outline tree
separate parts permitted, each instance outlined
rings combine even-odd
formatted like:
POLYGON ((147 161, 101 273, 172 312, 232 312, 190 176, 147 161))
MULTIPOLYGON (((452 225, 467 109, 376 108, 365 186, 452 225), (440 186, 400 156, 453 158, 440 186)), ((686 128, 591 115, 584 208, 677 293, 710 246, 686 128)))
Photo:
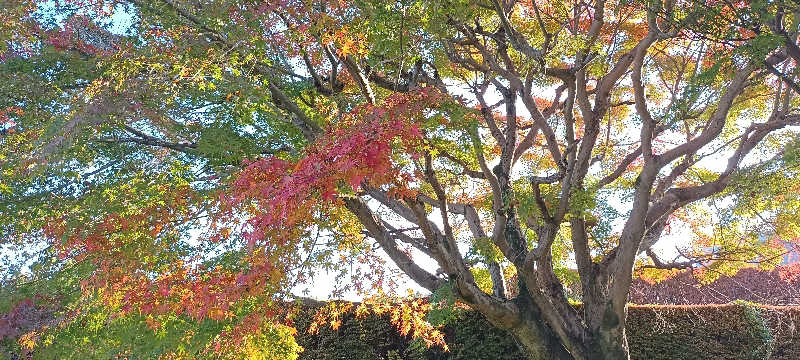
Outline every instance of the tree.
MULTIPOLYGON (((356 311, 388 311, 401 329, 435 343, 442 336, 419 316, 431 306, 415 301, 390 311, 383 302, 397 289, 397 272, 442 299, 451 297, 485 315, 493 325, 510 331, 532 359, 628 359, 625 331, 626 305, 634 272, 702 267, 708 281, 746 266, 774 267, 784 248, 776 244, 798 239, 798 88, 797 79, 799 8, 791 1, 528 1, 486 0, 315 1, 17 0, 0 5, 0 92, 1 234, 9 265, 2 284, 10 303, 44 292, 66 305, 59 322, 26 334, 25 345, 58 343, 60 336, 122 321, 145 324, 159 335, 197 323, 168 343, 173 348, 157 350, 176 358, 265 349, 294 350, 277 335, 290 333, 285 307, 293 289, 320 269, 337 273, 335 296, 349 290, 371 295, 356 311), (667 233, 691 234, 691 242, 669 261, 653 247, 667 233), (573 307, 563 285, 579 280, 583 307, 573 307), (503 284, 516 273, 513 293, 503 284)), ((110 341, 105 344, 123 354, 136 344, 110 341)), ((334 327, 341 308, 327 314, 334 327)))

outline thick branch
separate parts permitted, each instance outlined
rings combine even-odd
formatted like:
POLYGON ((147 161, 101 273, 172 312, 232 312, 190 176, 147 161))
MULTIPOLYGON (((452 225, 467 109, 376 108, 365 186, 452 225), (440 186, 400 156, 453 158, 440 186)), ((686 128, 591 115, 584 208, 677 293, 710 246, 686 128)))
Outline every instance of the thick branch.
POLYGON ((397 245, 391 236, 375 217, 363 200, 356 198, 345 199, 345 204, 349 211, 354 214, 381 246, 384 251, 400 269, 421 286, 432 292, 444 285, 445 281, 427 272, 418 265, 396 246, 397 245))

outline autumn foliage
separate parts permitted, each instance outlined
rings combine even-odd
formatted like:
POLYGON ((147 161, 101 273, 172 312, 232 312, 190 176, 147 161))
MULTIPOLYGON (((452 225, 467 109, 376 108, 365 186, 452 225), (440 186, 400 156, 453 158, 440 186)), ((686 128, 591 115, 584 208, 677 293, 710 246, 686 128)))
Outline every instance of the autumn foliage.
POLYGON ((800 167, 797 3, 789 1, 528 1, 164 0, 13 0, 0 3, 0 291, 2 346, 35 355, 125 357, 140 345, 132 334, 153 334, 151 358, 297 358, 296 308, 311 297, 353 297, 363 300, 357 307, 333 303, 314 314, 311 330, 340 326, 344 313, 385 315, 401 333, 446 350, 441 324, 456 308, 472 308, 512 336, 531 358, 616 359, 630 356, 625 327, 628 300, 686 302, 712 300, 695 285, 741 298, 732 285, 741 277, 762 287, 772 302, 793 297, 795 279, 776 278, 772 270, 800 237, 800 167), (112 334, 94 348, 81 347, 88 331, 112 334), (584 306, 575 308, 573 288, 579 288, 584 306), (645 286, 636 278, 660 281, 645 286))

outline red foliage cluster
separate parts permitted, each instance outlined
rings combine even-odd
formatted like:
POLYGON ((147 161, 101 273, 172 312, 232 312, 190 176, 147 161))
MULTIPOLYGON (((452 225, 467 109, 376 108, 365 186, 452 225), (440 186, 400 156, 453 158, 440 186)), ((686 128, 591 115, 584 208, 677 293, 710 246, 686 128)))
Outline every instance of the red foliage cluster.
MULTIPOLYGON (((123 314, 136 310, 140 314, 156 315, 177 314, 184 314, 192 318, 201 320, 206 318, 220 320, 230 315, 229 309, 232 304, 250 291, 259 293, 265 282, 247 274, 235 273, 219 270, 211 274, 199 270, 180 268, 175 271, 153 280, 140 276, 123 276, 108 286, 115 292, 124 294, 121 300, 123 314)), ((262 275, 271 271, 259 267, 254 267, 251 271, 262 275)), ((150 325, 156 327, 157 322, 150 325)))
POLYGON ((337 194, 348 187, 357 192, 365 182, 376 186, 394 184, 395 193, 404 191, 413 178, 411 174, 393 161, 393 146, 401 146, 406 154, 412 153, 423 137, 417 121, 427 110, 435 107, 440 98, 439 94, 430 88, 424 88, 417 92, 406 94, 396 94, 386 99, 381 106, 363 105, 353 110, 336 128, 329 131, 325 138, 310 146, 305 157, 294 163, 274 157, 270 157, 247 163, 235 182, 227 203, 232 206, 243 204, 255 205, 256 211, 247 223, 253 228, 248 235, 248 246, 252 247, 268 238, 281 240, 277 235, 295 228, 311 217, 311 212, 321 204, 331 204, 337 201, 337 194))
MULTIPOLYGON (((121 38, 94 24, 92 20, 85 16, 79 15, 73 15, 65 21, 61 30, 47 31, 45 37, 45 41, 60 50, 73 50, 87 54, 96 55, 109 55, 113 51, 119 49, 121 38)), ((111 13, 106 13, 107 17, 111 13)))
POLYGON ((737 300, 743 300, 768 305, 781 305, 800 304, 800 278, 796 275, 800 273, 800 264, 794 264, 780 267, 772 271, 762 271, 750 268, 740 270, 735 276, 723 276, 709 284, 703 284, 690 272, 683 272, 664 281, 653 283, 640 279, 635 279, 631 289, 629 301, 638 304, 722 304, 737 300))
MULTIPOLYGON (((126 254, 120 247, 126 242, 114 238, 114 234, 123 234, 137 232, 155 239, 164 230, 174 226, 178 219, 192 215, 193 210, 188 207, 189 201, 195 195, 188 186, 169 187, 165 185, 159 185, 157 189, 168 195, 161 198, 161 204, 156 204, 141 208, 137 214, 127 214, 109 213, 95 219, 88 220, 77 228, 68 222, 69 215, 48 219, 43 230, 43 235, 52 241, 54 247, 62 259, 69 257, 77 261, 82 261, 88 256, 94 259, 98 264, 104 259, 111 259, 115 262, 122 262, 124 257, 138 261, 142 260, 135 254, 126 254)), ((125 192, 118 195, 134 197, 139 196, 136 192, 125 192)))
MULTIPOLYGON (((52 240, 62 257, 94 261, 98 270, 81 284, 84 288, 105 289, 102 293, 108 302, 120 307, 121 312, 151 315, 182 314, 198 319, 210 318, 218 320, 232 316, 230 306, 244 297, 276 294, 285 284, 285 276, 297 262, 296 251, 304 227, 320 205, 337 205, 341 191, 359 190, 362 184, 383 185, 396 185, 397 191, 402 191, 412 179, 411 173, 396 161, 404 154, 412 153, 423 137, 417 121, 438 104, 439 94, 429 89, 422 89, 417 92, 388 97, 380 106, 367 105, 356 108, 316 143, 309 145, 305 157, 296 162, 271 157, 250 162, 238 176, 229 192, 222 196, 220 220, 237 219, 244 212, 250 216, 244 229, 247 242, 246 266, 234 271, 219 267, 208 269, 186 260, 177 260, 153 270, 154 264, 142 259, 140 251, 157 251, 160 246, 169 246, 159 239, 161 233, 192 213, 186 198, 194 195, 190 188, 159 189, 164 195, 160 200, 163 204, 144 208, 137 214, 107 214, 81 229, 70 229, 65 218, 53 219, 45 230, 45 235, 52 240), (112 234, 139 234, 132 237, 118 237, 112 234), (136 246, 126 246, 135 241, 136 246)), ((213 241, 228 237, 231 228, 224 227, 213 241)), ((158 327, 158 320, 151 320, 151 326, 158 327)))
MULTIPOLYGON (((98 268, 90 277, 80 283, 84 289, 102 289, 103 300, 119 306, 122 313, 136 312, 147 315, 182 314, 199 319, 209 318, 221 319, 229 315, 228 311, 231 304, 246 294, 263 292, 267 281, 279 277, 281 272, 264 259, 263 251, 249 255, 250 273, 234 272, 221 269, 205 269, 179 259, 165 264, 159 264, 142 256, 142 252, 157 254, 162 246, 170 246, 168 241, 158 240, 163 232, 169 232, 184 219, 192 217, 196 210, 188 206, 190 198, 197 195, 187 186, 165 187, 160 185, 156 188, 161 192, 160 202, 141 208, 137 214, 107 214, 77 230, 68 225, 65 217, 50 220, 43 234, 52 241, 60 257, 81 261, 92 261, 98 268), (153 277, 153 271, 158 271, 159 276, 153 277), (126 237, 120 234, 134 234, 126 237)), ((118 195, 136 197, 137 192, 118 195)))
POLYGON ((16 122, 10 116, 19 116, 23 115, 23 111, 21 108, 13 106, 4 108, 0 108, 0 134, 9 133, 13 133, 16 122))

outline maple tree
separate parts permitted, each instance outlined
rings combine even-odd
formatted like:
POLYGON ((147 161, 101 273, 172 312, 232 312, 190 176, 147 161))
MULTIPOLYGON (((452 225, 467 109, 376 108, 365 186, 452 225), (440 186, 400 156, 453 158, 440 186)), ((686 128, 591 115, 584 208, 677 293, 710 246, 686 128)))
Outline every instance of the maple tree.
POLYGON ((663 278, 678 269, 696 268, 706 282, 745 267, 774 268, 789 243, 800 238, 798 69, 800 8, 791 1, 578 1, 454 0, 450 1, 244 0, 12 0, 0 5, 0 230, 4 264, 2 328, 17 348, 104 357, 144 351, 152 357, 173 358, 213 357, 290 358, 300 350, 291 339, 293 291, 322 271, 336 273, 333 297, 352 291, 366 298, 355 310, 330 306, 317 320, 335 327, 343 311, 388 313, 402 332, 441 346, 434 315, 457 302, 481 312, 493 325, 510 331, 532 359, 627 359, 626 306, 635 268, 650 278, 663 278), (692 241, 668 258, 655 247, 666 234, 690 235, 692 241), (404 297, 398 274, 434 294, 429 302, 404 297), (576 311, 563 287, 579 281, 584 305, 576 311), (12 324, 22 311, 39 314, 25 324, 12 324), (79 345, 103 331, 108 332, 90 349, 79 345))

